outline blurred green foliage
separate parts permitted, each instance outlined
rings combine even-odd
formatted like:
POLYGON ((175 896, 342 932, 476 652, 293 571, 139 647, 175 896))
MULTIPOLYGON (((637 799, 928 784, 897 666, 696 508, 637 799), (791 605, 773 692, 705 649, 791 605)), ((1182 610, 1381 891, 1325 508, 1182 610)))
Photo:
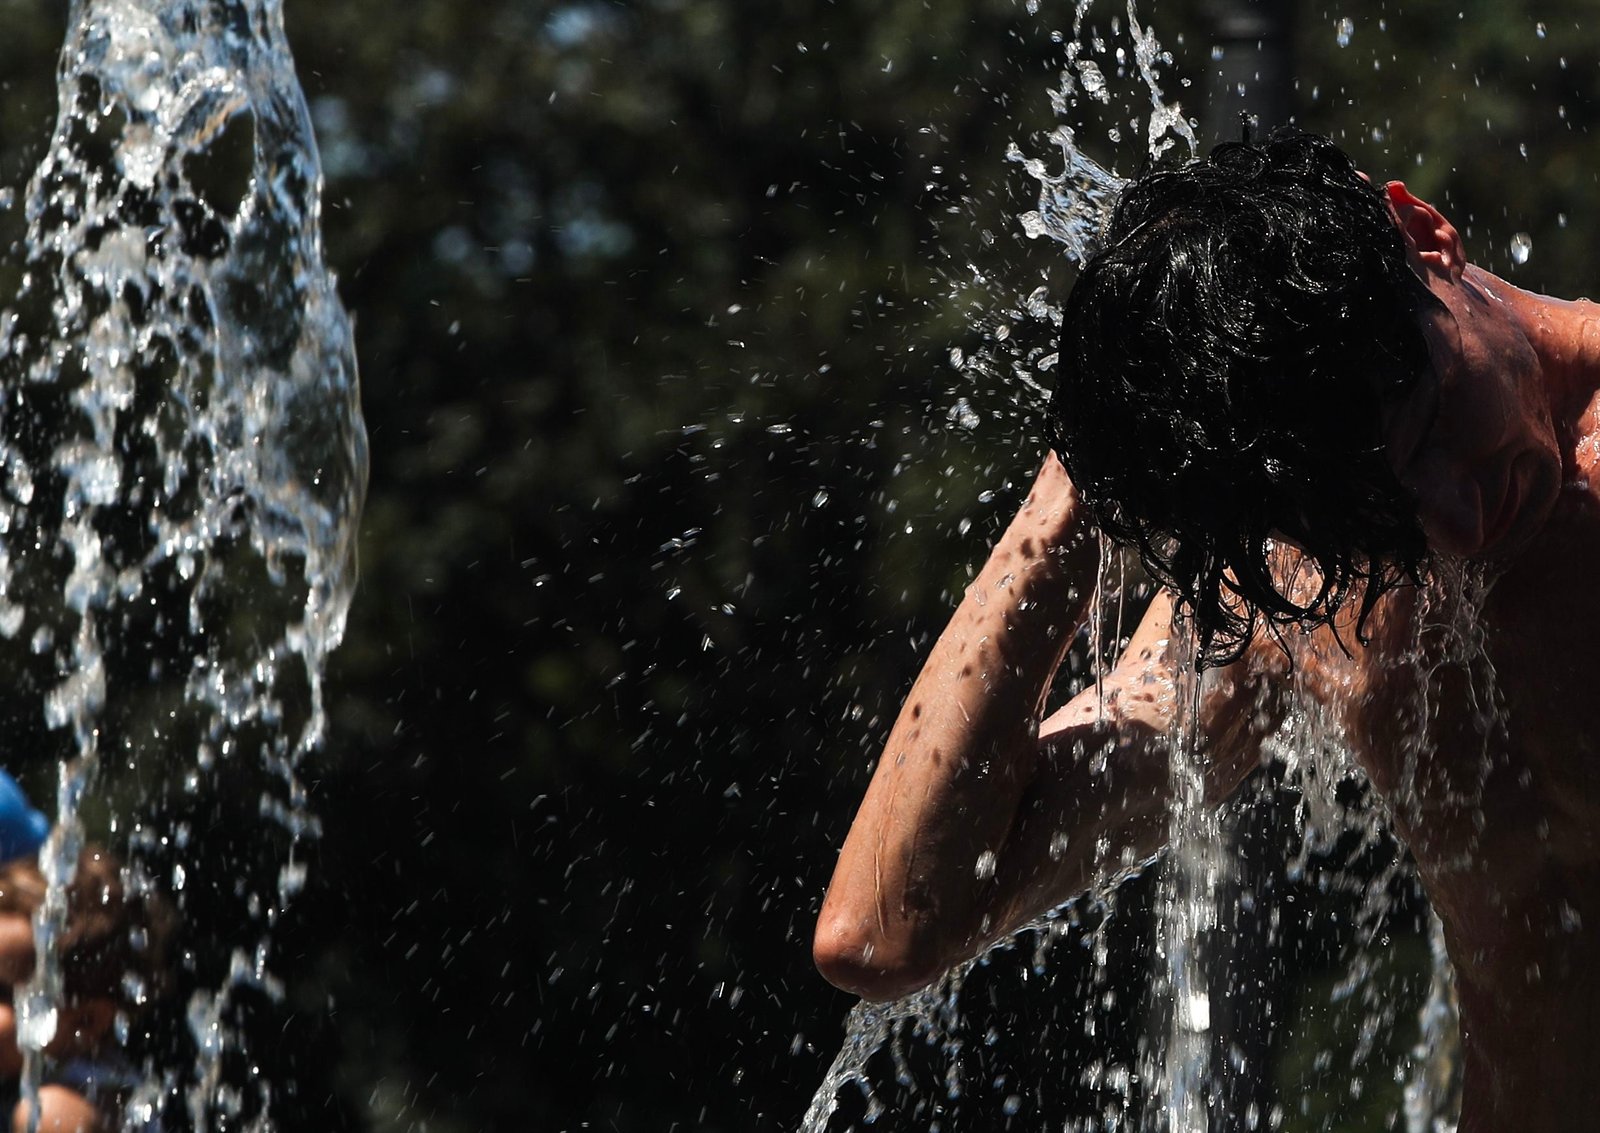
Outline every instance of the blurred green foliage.
MULTIPOLYGON (((1017 0, 636 0, 288 1, 287 20, 325 158, 327 247, 356 320, 374 472, 362 533, 362 585, 330 686, 334 731, 312 779, 325 828, 298 911, 279 931, 288 1015, 261 1045, 285 1129, 792 1130, 835 1049, 847 1003, 810 971, 808 935, 834 851, 919 656, 1025 485, 1038 456, 1035 388, 1016 375, 1051 330, 1020 307, 1037 286, 1059 300, 1072 272, 1053 248, 1023 238, 1017 219, 1038 193, 1006 147, 1044 157, 1071 5, 1017 0)), ((1403 177, 1461 223, 1473 255, 1519 283, 1569 294, 1594 292, 1600 19, 1574 3, 1344 1, 1293 6, 1295 117, 1347 145, 1374 175, 1403 177), (1506 249, 1514 233, 1530 234, 1532 257, 1517 267, 1506 249)), ((0 0, 0 178, 19 186, 48 131, 60 11, 43 0, 0 0)), ((1056 1028, 999 1010, 987 1022, 1038 1059, 1026 1095, 1041 1100, 1081 1074, 1069 981, 1059 981, 1056 1028)), ((1206 99, 1213 12, 1197 0, 1141 12, 1174 58, 1166 88, 1196 114, 1206 99)), ((1140 163, 1137 92, 1078 125, 1084 145, 1127 174, 1140 163)), ((1342 1040, 1308 1027, 1286 1043, 1280 1083, 1301 1089, 1300 1062, 1342 1040)), ((1014 1127, 982 1081, 960 1111, 961 1129, 1014 1127)), ((1099 0, 1085 24, 1114 45, 1127 9, 1099 0)), ((1310 990, 1329 980, 1326 948, 1282 976, 1310 990)), ((1294 1128, 1378 1129, 1348 1108, 1294 1128)), ((1070 1103, 1029 1100, 1037 1124, 1070 1103)))

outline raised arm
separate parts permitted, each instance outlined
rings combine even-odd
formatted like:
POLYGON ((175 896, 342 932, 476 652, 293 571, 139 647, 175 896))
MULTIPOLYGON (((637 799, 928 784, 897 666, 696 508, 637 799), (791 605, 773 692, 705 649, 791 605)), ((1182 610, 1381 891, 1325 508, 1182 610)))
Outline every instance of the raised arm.
MULTIPOLYGON (((951 966, 1130 861, 1154 852, 1164 839, 1169 774, 1164 742, 1171 714, 1170 601, 1159 595, 1112 674, 1045 721, 1045 696, 1066 649, 1087 614, 1098 559, 1096 539, 1063 468, 1052 455, 930 655, 898 718, 840 855, 817 927, 813 952, 820 971, 837 986, 872 999, 889 999, 924 986, 951 966)), ((1242 671, 1214 683, 1207 696, 1208 795, 1220 799, 1256 764, 1256 735, 1242 671)))

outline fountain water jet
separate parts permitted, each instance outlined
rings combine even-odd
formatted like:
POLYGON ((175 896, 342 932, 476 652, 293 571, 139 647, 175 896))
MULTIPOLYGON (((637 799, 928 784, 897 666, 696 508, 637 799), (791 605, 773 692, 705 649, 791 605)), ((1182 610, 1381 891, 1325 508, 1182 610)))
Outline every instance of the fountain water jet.
POLYGON ((354 523, 365 491, 366 455, 350 326, 323 260, 319 228, 322 174, 276 0, 73 0, 58 71, 60 103, 52 140, 25 193, 20 290, 0 316, 0 647, 19 694, 11 715, 31 722, 27 763, 58 762, 57 825, 40 858, 51 891, 37 920, 38 973, 16 996, 27 1093, 37 1090, 62 993, 53 947, 66 921, 65 890, 86 832, 85 805, 104 806, 104 832, 124 845, 130 891, 167 894, 218 953, 190 957, 187 974, 193 1067, 145 1061, 145 1080, 125 1107, 128 1128, 159 1120, 201 1128, 271 1128, 272 1084, 250 1073, 241 999, 281 994, 269 971, 270 928, 306 879, 299 846, 318 831, 300 769, 324 739, 322 667, 341 636, 354 582, 354 523), (242 799, 255 855, 198 861, 196 831, 242 799))

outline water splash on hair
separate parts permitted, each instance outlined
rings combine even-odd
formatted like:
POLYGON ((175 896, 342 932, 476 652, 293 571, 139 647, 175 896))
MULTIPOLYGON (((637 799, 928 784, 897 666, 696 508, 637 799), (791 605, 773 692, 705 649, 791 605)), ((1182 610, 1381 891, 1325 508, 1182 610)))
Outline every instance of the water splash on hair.
POLYGON ((1049 138, 1061 153, 1061 171, 1053 173, 1043 159, 1027 157, 1014 142, 1008 150, 1008 159, 1022 164, 1027 173, 1040 183, 1039 209, 1023 213, 1019 220, 1030 239, 1044 237, 1060 242, 1071 262, 1082 265, 1098 251, 1104 228, 1127 181, 1107 171, 1078 147, 1075 131, 1064 124, 1053 131, 1049 138))
MULTIPOLYGON (((1104 106, 1112 101, 1101 64, 1084 54, 1085 47, 1105 53, 1106 43, 1098 36, 1084 37, 1084 23, 1092 0, 1080 0, 1075 10, 1072 34, 1066 42, 1067 63, 1051 96, 1052 105, 1061 122, 1048 138, 1060 153, 1059 169, 1055 170, 1044 159, 1029 156, 1013 141, 1007 159, 1020 163, 1040 185, 1038 208, 1021 214, 1019 221, 1029 238, 1048 238, 1061 243, 1070 262, 1081 266, 1098 250, 1104 228, 1127 182, 1091 157, 1079 142, 1077 122, 1089 108, 1084 101, 1104 106)), ((1157 162, 1181 142, 1187 158, 1196 157, 1198 146, 1193 127, 1178 104, 1165 101, 1158 69, 1173 60, 1160 46, 1152 29, 1140 24, 1135 0, 1128 0, 1127 15, 1128 47, 1118 46, 1110 53, 1119 74, 1126 77, 1129 58, 1149 103, 1143 160, 1157 162)), ((1107 130, 1112 143, 1122 141, 1120 123, 1107 130)))
POLYGON ((1154 162, 1195 156, 1195 128, 1179 104, 1164 97, 1162 72, 1173 61, 1138 15, 1136 3, 1106 13, 1093 10, 1092 0, 1079 0, 1071 10, 1071 29, 1050 31, 1051 40, 1062 45, 1063 63, 1056 86, 1047 92, 1057 125, 1043 136, 1010 141, 1006 155, 1036 186, 1036 205, 1015 218, 1023 236, 1057 245, 1064 255, 1043 269, 1047 283, 1006 294, 1014 276, 969 264, 970 285, 982 295, 976 326, 986 342, 954 364, 963 381, 951 393, 956 404, 974 404, 990 390, 1012 403, 987 415, 1030 427, 1048 396, 1048 375, 1058 362, 1061 299, 1071 275, 1099 249, 1104 230, 1128 180, 1117 171, 1118 158, 1139 169, 1154 162))

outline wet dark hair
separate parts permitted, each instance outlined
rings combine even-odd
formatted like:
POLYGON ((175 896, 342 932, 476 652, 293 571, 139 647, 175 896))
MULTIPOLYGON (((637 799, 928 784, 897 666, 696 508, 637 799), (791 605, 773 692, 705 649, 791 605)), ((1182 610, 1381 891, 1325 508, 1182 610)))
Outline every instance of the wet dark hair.
POLYGON ((1241 656, 1258 627, 1331 625, 1349 600, 1358 597, 1357 639, 1381 594, 1420 577, 1428 551, 1415 506, 1386 459, 1380 420, 1384 403, 1404 396, 1430 364, 1419 315, 1437 303, 1407 265, 1405 245, 1379 190, 1359 176, 1351 159, 1325 138, 1286 128, 1260 143, 1227 143, 1185 167, 1148 173, 1128 185, 1109 222, 1103 248, 1085 267, 1065 306, 1059 379, 1049 407, 1049 436, 1102 532, 1139 552, 1148 570, 1175 594, 1198 632, 1202 665, 1224 664, 1241 656), (1296 543, 1320 573, 1307 592, 1274 569, 1273 540, 1296 543))

